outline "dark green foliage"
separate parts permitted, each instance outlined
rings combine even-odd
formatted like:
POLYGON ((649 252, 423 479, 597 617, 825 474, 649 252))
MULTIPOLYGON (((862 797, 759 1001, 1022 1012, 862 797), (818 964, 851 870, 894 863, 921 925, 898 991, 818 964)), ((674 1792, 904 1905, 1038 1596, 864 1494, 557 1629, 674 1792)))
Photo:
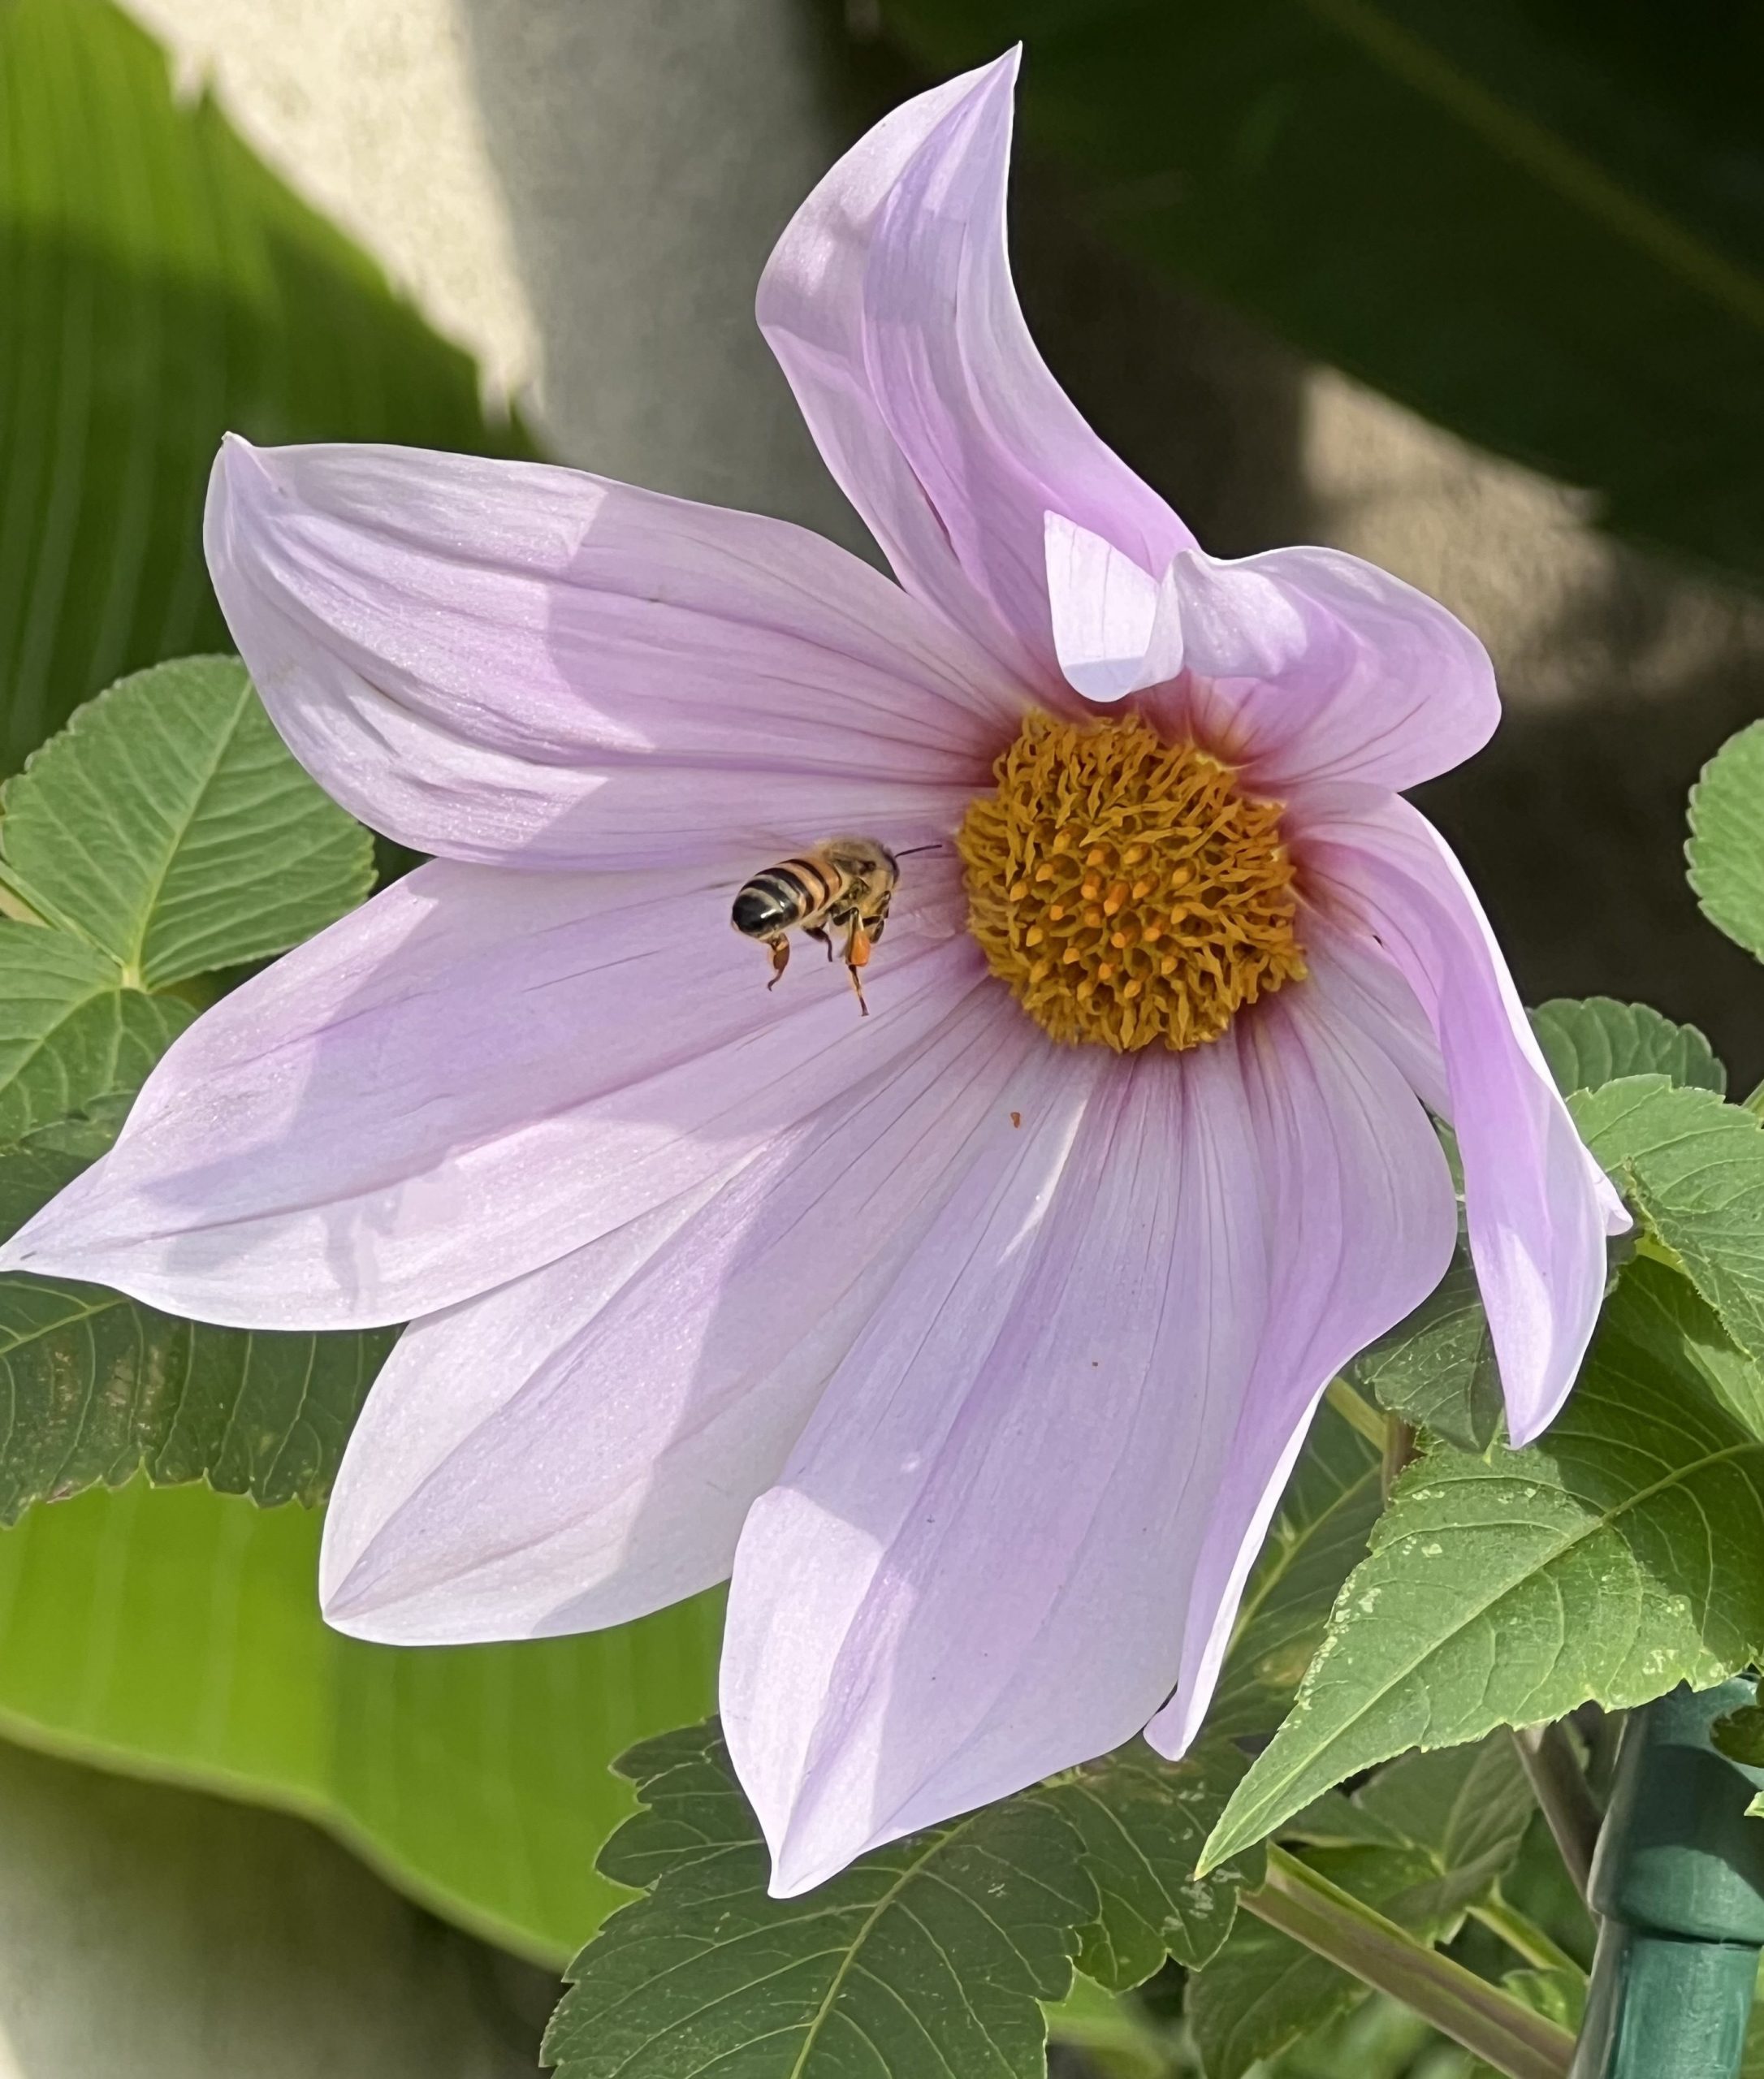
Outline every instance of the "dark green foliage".
MULTIPOLYGON (((141 1080, 195 1012, 174 990, 210 969, 234 966, 283 949, 339 917, 365 895, 372 874, 368 834, 326 798, 288 754, 237 660, 198 658, 153 667, 93 701, 0 792, 0 884, 39 922, 0 921, 0 1232, 10 1233, 109 1143, 141 1080)), ((183 1322, 118 1294, 67 1279, 0 1277, 0 1377, 6 1390, 0 1439, 0 1523, 11 1523, 31 1504, 145 1472, 158 1485, 201 1479, 268 1505, 326 1494, 366 1388, 390 1347, 394 1333, 262 1333, 183 1322)))
POLYGON ((572 1985, 547 2033, 545 2057, 567 2079, 691 2079, 715 2070, 750 2079, 1041 2079, 1045 2029, 1039 2002, 1060 1999, 1070 1986, 1077 1929, 1094 1919, 1097 1903, 1074 1831, 1048 1796, 1023 1795, 878 1852, 809 1895, 786 1901, 766 1897, 767 1856, 714 1724, 673 1733, 633 1750, 617 1766, 637 1786, 644 1809, 612 1837, 599 1861, 603 1874, 651 1891, 613 1917, 570 1969, 572 1985))
POLYGON ((1706 916, 1722 931, 1760 959, 1764 959, 1764 721, 1754 724, 1730 740, 1705 768, 1690 801, 1689 877, 1706 916))
POLYGON ((1635 1077, 1577 1099, 1572 1109, 1584 1137, 1635 1208, 1718 1313, 1728 1333, 1754 1360, 1764 1361, 1764 1122, 1753 1112, 1723 1103, 1707 1091, 1672 1088, 1658 1077, 1635 1077))
POLYGON ((373 882, 370 835, 322 793, 288 753, 236 658, 188 658, 155 666, 118 684, 88 704, 0 790, 0 877, 32 913, 113 965, 117 988, 160 992, 191 978, 265 958, 302 942, 359 903, 373 882))
POLYGON ((1499 1430, 1503 1411, 1501 1385, 1488 1325, 1468 1249, 1460 1244, 1444 1280, 1421 1306, 1355 1360, 1347 1376, 1391 1413, 1461 1450, 1479 1453, 1486 1449, 1499 1430))
MULTIPOLYGON (((1333 1794, 1293 1820, 1285 1834, 1307 1844, 1307 1861, 1425 1941, 1438 1942, 1455 1932, 1467 1909, 1486 1898, 1515 1859, 1535 1807, 1510 1739, 1503 1733, 1476 1745, 1404 1757, 1381 1770, 1350 1798, 1333 1794)), ((1188 2012, 1208 2079, 1236 2079, 1252 2064, 1325 2025, 1366 1997, 1366 1987, 1273 1927, 1241 1914, 1217 1961, 1189 1990, 1188 2012)))
POLYGON ((1589 1698, 1622 1709, 1685 1682, 1703 1688, 1745 1666, 1764 1645, 1764 1444, 1695 1361, 1699 1349, 1722 1350, 1721 1329, 1672 1269, 1643 1257, 1623 1273, 1569 1407, 1539 1443, 1522 1453, 1495 1448, 1484 1459, 1440 1446, 1404 1475, 1373 1535, 1372 1554, 1347 1581, 1291 1714, 1252 1768, 1207 1848, 1208 1859, 1230 1856, 1277 1830, 1325 1790, 1390 1755, 1476 1740, 1494 1727, 1555 1718, 1589 1698))
POLYGON ((1206 1723, 1208 1735, 1220 1738, 1269 1734, 1278 1725, 1321 1638, 1340 1584, 1365 1553, 1366 1540, 1381 1507, 1380 1453, 1327 1402, 1318 1414, 1243 1595, 1229 1651, 1206 1723))
POLYGON ((1676 1024, 1645 1005, 1624 1004, 1606 997, 1550 1000, 1529 1013, 1532 1025, 1559 1087, 1565 1096, 1635 1074, 1662 1074, 1676 1085, 1701 1087, 1725 1095, 1727 1075, 1703 1035, 1693 1026, 1676 1024))
POLYGON ((1098 1920, 1083 1930, 1078 1963, 1087 1975, 1117 1990, 1139 1984, 1171 1957, 1189 1969, 1199 1969, 1213 1956, 1230 1931, 1239 1890, 1261 1882, 1264 1860, 1256 1849, 1198 1881, 1194 1875, 1200 1850, 1246 1766, 1235 1749, 1220 1743, 1205 1743, 1178 1762, 1165 1761, 1144 1741, 1136 1741, 1074 1772, 1046 1793, 1081 1835, 1087 1865, 1101 1896, 1098 1920))
MULTIPOLYGON (((262 1505, 323 1498, 366 1390, 396 1336, 393 1329, 327 1333, 259 1333, 184 1322, 96 1285, 13 1274, 0 1278, 0 1524, 13 1523, 32 1502, 62 1498, 99 1481, 116 1487, 140 1469, 158 1485, 204 1478, 222 1492, 248 1493, 262 1505)), ((0 1231, 10 1233, 99 1152, 112 1127, 96 1121, 75 1119, 44 1130, 0 1153, 0 1231)))

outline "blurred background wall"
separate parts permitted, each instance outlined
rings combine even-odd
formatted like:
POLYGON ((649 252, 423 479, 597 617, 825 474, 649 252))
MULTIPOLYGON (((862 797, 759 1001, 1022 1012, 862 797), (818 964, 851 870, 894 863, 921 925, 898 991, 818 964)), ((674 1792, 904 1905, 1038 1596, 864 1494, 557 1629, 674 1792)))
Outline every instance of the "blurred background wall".
MULTIPOLYGON (((205 80, 267 159, 374 252, 441 328, 473 350, 496 392, 521 400, 560 457, 679 493, 776 512, 863 546, 858 526, 822 471, 750 319, 754 282, 778 228, 839 146, 917 80, 870 32, 871 8, 828 0, 128 0, 173 50, 188 81, 205 80)), ((1014 236, 1020 287, 1049 360, 1093 420, 1183 510, 1215 551, 1240 553, 1294 538, 1320 539, 1371 556, 1443 599, 1474 625, 1496 655, 1511 718, 1494 752, 1433 789, 1429 805, 1462 848, 1510 944, 1527 994, 1641 994, 1706 1027, 1741 1077, 1764 1073, 1746 957, 1699 927, 1679 868, 1684 794, 1703 758, 1760 707, 1764 606, 1617 546, 1589 527, 1576 492, 1481 452, 1334 372, 1307 365, 1226 314, 1148 276, 1090 235, 1057 171, 1029 159, 1018 186, 1014 236)))
MULTIPOLYGON (((520 406, 558 456, 681 494, 765 508, 862 544, 856 525, 824 476, 750 322, 753 284, 781 223, 839 147, 914 78, 867 34, 866 11, 802 0, 127 0, 166 47, 188 92, 206 84, 270 165, 372 252, 438 326, 478 356, 491 394, 520 406)), ((1764 609, 1593 533, 1576 493, 1483 454, 1115 257, 1092 236, 1057 169, 1028 160, 1015 199, 1020 287, 1050 361, 1094 421, 1226 553, 1308 537, 1369 555, 1446 599, 1477 627, 1499 663, 1511 717, 1494 752, 1432 793, 1511 945, 1526 993, 1641 994, 1709 1029, 1742 1078, 1764 1070, 1753 975, 1743 955, 1693 922, 1678 865, 1685 787, 1723 734, 1763 708, 1764 609)), ((484 2075, 523 2068, 543 1992, 417 1914, 302 1826, 0 1751, 0 2076, 45 2079, 101 2070, 159 2074, 484 2075)))
POLYGON ((133 1782, 0 1744, 0 2079, 97 2079, 102 2073, 175 2079, 519 2079, 534 2070, 534 2051, 555 1986, 413 1907, 350 1856, 304 1822, 184 1790, 133 1782))

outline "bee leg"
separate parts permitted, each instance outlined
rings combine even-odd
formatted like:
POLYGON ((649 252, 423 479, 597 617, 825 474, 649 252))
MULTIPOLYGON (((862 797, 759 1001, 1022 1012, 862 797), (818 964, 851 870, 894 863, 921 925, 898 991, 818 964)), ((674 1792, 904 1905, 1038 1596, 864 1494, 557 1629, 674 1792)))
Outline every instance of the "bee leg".
POLYGON ((774 988, 785 972, 789 958, 789 945, 786 936, 780 933, 766 940, 771 952, 772 975, 767 985, 768 992, 774 988))
POLYGON ((868 962, 871 942, 863 922, 854 918, 850 923, 845 942, 845 961, 851 983, 858 1001, 861 1014, 867 1017, 868 1014, 862 986, 861 970, 868 962))
POLYGON ((832 937, 825 927, 822 926, 809 926, 804 927, 805 934, 824 945, 826 949, 828 961, 831 963, 835 957, 835 949, 832 937))

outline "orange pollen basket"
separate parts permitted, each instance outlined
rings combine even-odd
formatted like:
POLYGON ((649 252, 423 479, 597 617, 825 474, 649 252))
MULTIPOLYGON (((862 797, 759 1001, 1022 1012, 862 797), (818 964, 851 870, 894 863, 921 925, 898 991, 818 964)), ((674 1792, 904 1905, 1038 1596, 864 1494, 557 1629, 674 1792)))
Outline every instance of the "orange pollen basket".
POLYGON ((971 802, 955 842, 965 867, 970 928, 992 969, 1052 1039, 1064 1044, 1093 1041, 1126 1052, 1158 1042, 1172 1049, 1187 1049, 1221 1036, 1239 1009, 1304 975, 1292 863, 1280 835, 1281 802, 1256 800, 1239 792, 1234 772, 1191 744, 1165 744, 1143 715, 1068 724, 1033 713, 995 765, 996 789, 971 802))

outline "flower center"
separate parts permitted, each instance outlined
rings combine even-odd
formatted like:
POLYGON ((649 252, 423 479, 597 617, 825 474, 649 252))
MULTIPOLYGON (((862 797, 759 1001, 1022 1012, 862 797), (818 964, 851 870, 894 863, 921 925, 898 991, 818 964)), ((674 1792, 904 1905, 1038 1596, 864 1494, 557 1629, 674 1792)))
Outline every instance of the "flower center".
POLYGON ((1255 800, 1238 791, 1233 772, 1191 744, 1169 745, 1139 714, 1074 724, 1032 713, 995 766, 996 790, 971 802, 955 842, 965 867, 970 928, 992 970, 1055 1041, 1098 1042, 1124 1052, 1159 1041, 1179 1051, 1220 1037, 1239 1009, 1306 973, 1296 934, 1293 866, 1280 836, 1281 802, 1255 800))

